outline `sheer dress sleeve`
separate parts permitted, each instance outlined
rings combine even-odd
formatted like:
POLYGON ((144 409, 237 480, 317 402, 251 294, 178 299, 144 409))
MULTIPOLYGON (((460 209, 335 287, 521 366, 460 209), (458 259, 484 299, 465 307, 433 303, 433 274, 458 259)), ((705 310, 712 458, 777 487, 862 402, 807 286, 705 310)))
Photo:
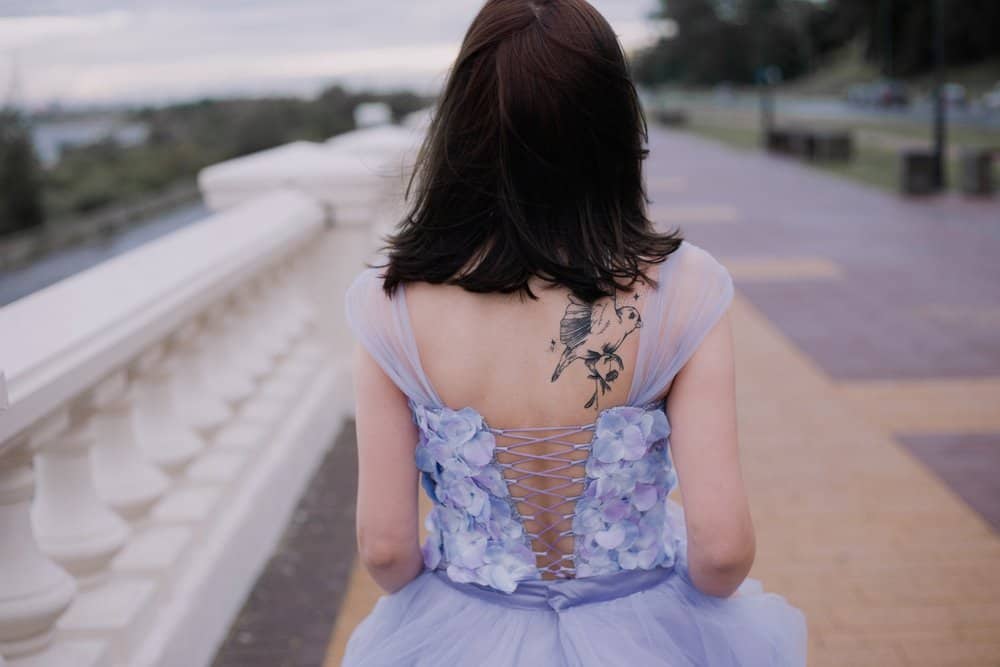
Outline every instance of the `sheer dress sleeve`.
POLYGON ((439 401, 422 370, 406 307, 405 290, 401 288, 397 290, 391 299, 383 292, 379 268, 368 268, 361 272, 350 285, 345 296, 345 313, 347 321, 357 339, 399 389, 411 399, 421 405, 438 405, 439 401))
POLYGON ((643 313, 643 320, 630 405, 646 405, 658 399, 694 353, 701 342, 730 306, 734 295, 734 287, 731 275, 726 268, 707 251, 685 240, 680 247, 659 268, 659 288, 652 293, 643 313))

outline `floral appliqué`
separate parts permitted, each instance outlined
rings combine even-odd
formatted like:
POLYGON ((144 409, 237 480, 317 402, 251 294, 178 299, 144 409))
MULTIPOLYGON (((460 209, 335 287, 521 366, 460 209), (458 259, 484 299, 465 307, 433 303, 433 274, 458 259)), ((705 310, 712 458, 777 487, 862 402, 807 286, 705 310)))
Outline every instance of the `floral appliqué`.
POLYGON ((682 537, 672 533, 667 515, 666 497, 678 480, 667 453, 668 422, 662 410, 633 407, 617 407, 603 411, 596 422, 591 451, 586 464, 586 486, 582 497, 577 501, 573 523, 576 576, 583 577, 623 570, 644 569, 672 565, 682 537))
MULTIPOLYGON (((452 581, 477 583, 505 592, 515 591, 518 581, 541 578, 531 544, 495 458, 496 440, 480 414, 470 407, 457 410, 428 407, 409 402, 420 433, 415 455, 423 488, 435 503, 424 524, 430 533, 421 550, 428 569, 444 568, 452 581)), ((667 452, 668 422, 661 408, 616 407, 602 411, 594 425, 594 435, 585 467, 586 480, 583 494, 576 501, 573 519, 575 576, 583 577, 620 571, 672 565, 683 536, 673 534, 667 512, 666 497, 677 481, 667 452)))
POLYGON ((430 534, 422 549, 425 564, 430 570, 445 565, 448 578, 458 582, 473 582, 511 593, 521 580, 540 578, 532 551, 522 525, 510 503, 510 495, 499 469, 494 463, 495 439, 478 413, 470 407, 457 411, 446 408, 429 408, 410 402, 420 433, 415 455, 423 487, 435 504, 424 523, 430 534))

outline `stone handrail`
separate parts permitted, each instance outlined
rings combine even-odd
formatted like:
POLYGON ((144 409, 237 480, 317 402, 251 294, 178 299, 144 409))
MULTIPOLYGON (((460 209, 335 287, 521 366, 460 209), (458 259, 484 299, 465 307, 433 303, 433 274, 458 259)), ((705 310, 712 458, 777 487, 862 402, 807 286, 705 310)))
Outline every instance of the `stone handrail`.
POLYGON ((362 131, 338 148, 336 143, 293 146, 211 167, 200 179, 205 199, 221 212, 0 309, 0 666, 207 666, 276 542, 306 481, 350 413, 349 336, 342 315, 344 288, 372 253, 373 229, 386 227, 399 210, 399 180, 370 165, 401 165, 405 141, 394 154, 387 132, 362 131))
POLYGON ((241 209, 183 229, 102 264, 0 309, 0 338, 4 341, 0 362, 6 376, 9 407, 0 421, 0 442, 4 442, 58 404, 95 382, 103 371, 120 364, 234 286, 291 247, 317 235, 323 224, 323 213, 315 203, 295 193, 279 191, 254 201, 251 212, 241 209))

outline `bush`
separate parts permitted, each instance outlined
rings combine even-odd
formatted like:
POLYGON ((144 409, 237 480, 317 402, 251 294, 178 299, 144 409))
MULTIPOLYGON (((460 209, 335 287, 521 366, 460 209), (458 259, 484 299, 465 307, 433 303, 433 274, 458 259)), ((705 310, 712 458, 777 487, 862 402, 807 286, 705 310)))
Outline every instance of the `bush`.
POLYGON ((44 211, 42 203, 42 185, 41 174, 34 151, 29 129, 21 116, 12 109, 0 110, 0 235, 41 225, 44 221, 44 211))

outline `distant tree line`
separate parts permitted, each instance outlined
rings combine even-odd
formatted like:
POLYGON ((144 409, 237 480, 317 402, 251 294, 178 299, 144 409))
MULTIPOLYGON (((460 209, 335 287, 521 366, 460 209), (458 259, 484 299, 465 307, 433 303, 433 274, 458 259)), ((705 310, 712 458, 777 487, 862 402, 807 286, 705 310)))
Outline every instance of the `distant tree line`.
POLYGON ((835 4, 843 19, 853 26, 864 42, 866 57, 881 66, 884 74, 892 76, 909 76, 926 72, 933 67, 934 59, 932 46, 935 27, 934 1, 940 2, 943 12, 941 26, 943 33, 945 58, 946 64, 957 65, 970 64, 1000 57, 1000 2, 993 0, 836 0, 835 4))
POLYGON ((314 99, 280 98, 206 100, 157 108, 143 108, 129 113, 127 119, 145 123, 148 133, 145 143, 127 147, 110 140, 64 150, 58 163, 43 171, 35 159, 26 118, 11 110, 0 112, 0 235, 41 224, 45 219, 54 220, 90 213, 100 208, 137 199, 181 182, 192 180, 200 169, 210 164, 296 140, 321 140, 354 129, 353 109, 363 102, 387 102, 396 120, 431 103, 431 99, 408 92, 352 92, 333 85, 314 99))
MULTIPOLYGON (((672 20, 678 28, 676 36, 666 38, 637 55, 633 65, 636 78, 643 83, 671 81, 688 84, 753 83, 760 67, 779 66, 785 79, 792 79, 821 67, 827 54, 851 42, 861 42, 866 59, 877 65, 886 76, 909 76, 925 72, 933 66, 934 0, 828 0, 821 2, 806 0, 661 0, 661 7, 655 16, 672 20)), ((945 1, 944 29, 946 62, 955 66, 1000 57, 1000 0, 945 1)))
POLYGON ((34 151, 29 129, 23 117, 12 109, 0 109, 0 233, 21 229, 41 224, 45 218, 41 200, 42 176, 34 151))

